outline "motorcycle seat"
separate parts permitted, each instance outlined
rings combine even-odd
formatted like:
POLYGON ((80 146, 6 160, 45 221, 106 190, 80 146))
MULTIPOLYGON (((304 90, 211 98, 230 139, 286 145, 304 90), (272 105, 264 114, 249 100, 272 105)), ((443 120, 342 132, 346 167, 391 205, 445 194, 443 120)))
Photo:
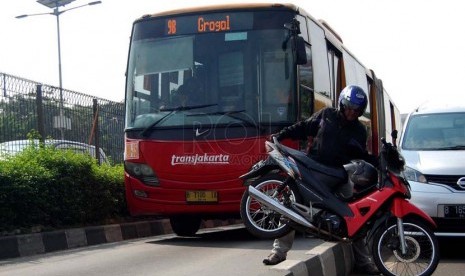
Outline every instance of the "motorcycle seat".
POLYGON ((285 146, 283 146, 286 152, 291 156, 297 161, 302 164, 309 169, 313 171, 316 171, 322 174, 339 179, 342 181, 346 181, 347 177, 347 174, 344 168, 334 167, 324 165, 311 158, 303 152, 298 150, 293 149, 285 146))

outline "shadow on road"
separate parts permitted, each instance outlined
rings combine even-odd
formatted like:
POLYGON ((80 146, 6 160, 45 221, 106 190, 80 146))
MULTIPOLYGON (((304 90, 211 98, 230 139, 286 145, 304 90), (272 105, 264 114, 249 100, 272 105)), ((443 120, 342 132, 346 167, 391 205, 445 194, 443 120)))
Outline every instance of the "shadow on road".
POLYGON ((461 260, 461 261, 465 260, 465 256, 462 252, 462 254, 457 254, 458 251, 463 252, 465 248, 465 237, 438 237, 439 245, 439 250, 441 259, 446 258, 452 260, 456 260, 454 259, 461 260))
POLYGON ((232 242, 237 246, 237 242, 258 241, 262 241, 268 245, 272 244, 272 240, 259 239, 250 234, 244 227, 239 229, 235 229, 223 231, 208 232, 196 234, 195 236, 190 237, 186 237, 176 236, 172 238, 147 242, 147 243, 158 244, 162 244, 176 246, 191 246, 214 247, 231 247, 232 242))

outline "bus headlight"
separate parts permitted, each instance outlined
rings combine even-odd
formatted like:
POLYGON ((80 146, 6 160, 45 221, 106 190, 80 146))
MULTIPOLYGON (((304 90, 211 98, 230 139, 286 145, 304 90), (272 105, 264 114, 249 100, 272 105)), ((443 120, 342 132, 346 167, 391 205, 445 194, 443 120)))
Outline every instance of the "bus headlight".
POLYGON ((158 178, 151 167, 146 164, 142 163, 136 163, 125 161, 124 164, 125 171, 130 175, 138 179, 148 186, 160 186, 158 178))

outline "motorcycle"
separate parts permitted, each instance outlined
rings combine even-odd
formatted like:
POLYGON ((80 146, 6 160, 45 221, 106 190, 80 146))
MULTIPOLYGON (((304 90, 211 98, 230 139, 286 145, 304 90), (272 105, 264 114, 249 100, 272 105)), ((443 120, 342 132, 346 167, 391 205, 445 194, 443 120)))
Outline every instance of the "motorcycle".
POLYGON ((293 229, 311 234, 315 237, 328 240, 348 242, 365 237, 370 247, 375 264, 384 275, 431 275, 435 270, 439 261, 439 251, 438 242, 433 230, 436 226, 435 222, 424 212, 407 200, 411 197, 409 183, 403 176, 404 161, 395 144, 396 133, 392 133, 394 145, 382 138, 382 147, 379 157, 379 169, 362 160, 354 160, 342 168, 329 167, 315 161, 302 152, 283 145, 274 136, 272 141, 265 141, 268 157, 253 165, 250 171, 240 177, 247 187, 241 200, 240 212, 244 224, 248 231, 259 238, 278 238, 287 234, 293 229), (355 188, 351 194, 344 196, 337 192, 338 188, 345 184, 355 188))

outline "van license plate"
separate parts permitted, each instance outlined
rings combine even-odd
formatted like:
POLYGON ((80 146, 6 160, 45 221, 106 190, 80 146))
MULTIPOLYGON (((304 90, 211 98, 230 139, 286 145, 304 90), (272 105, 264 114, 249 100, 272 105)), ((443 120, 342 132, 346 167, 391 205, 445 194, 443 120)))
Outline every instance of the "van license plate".
POLYGON ((199 190, 197 191, 186 191, 186 202, 191 203, 214 203, 218 202, 218 196, 217 191, 199 190))
POLYGON ((465 205, 445 205, 444 208, 444 217, 449 218, 465 218, 465 205))

